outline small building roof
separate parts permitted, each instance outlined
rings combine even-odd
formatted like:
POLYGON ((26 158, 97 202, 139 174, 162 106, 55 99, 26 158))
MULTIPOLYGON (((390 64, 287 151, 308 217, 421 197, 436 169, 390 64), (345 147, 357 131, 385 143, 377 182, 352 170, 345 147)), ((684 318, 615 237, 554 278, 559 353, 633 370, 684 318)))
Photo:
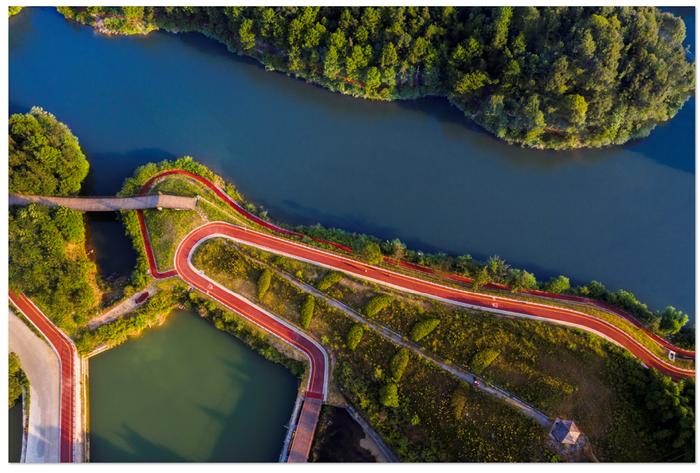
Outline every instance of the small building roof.
POLYGON ((577 442, 581 432, 573 421, 557 418, 549 434, 559 443, 573 445, 577 442))

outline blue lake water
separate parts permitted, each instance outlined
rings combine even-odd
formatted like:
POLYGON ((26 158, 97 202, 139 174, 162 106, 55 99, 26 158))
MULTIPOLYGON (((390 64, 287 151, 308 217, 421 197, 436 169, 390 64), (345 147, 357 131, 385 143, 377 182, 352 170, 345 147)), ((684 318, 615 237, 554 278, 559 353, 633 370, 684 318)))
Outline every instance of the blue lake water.
MULTIPOLYGON (((40 105, 68 124, 79 138, 93 169, 83 192, 110 195, 140 163, 190 154, 233 182, 249 198, 267 208, 272 217, 295 225, 316 223, 374 234, 383 238, 400 238, 417 249, 471 254, 481 259, 496 253, 515 266, 528 268, 542 278, 562 273, 581 283, 596 278, 611 288, 627 288, 655 308, 670 304, 694 314, 694 131, 695 101, 690 100, 676 117, 643 140, 610 149, 561 152, 527 150, 504 144, 478 129, 444 100, 430 99, 406 102, 378 103, 341 96, 277 73, 269 73, 257 64, 229 53, 223 46, 200 35, 155 33, 145 37, 103 37, 86 27, 67 22, 55 10, 31 8, 10 20, 10 112, 25 112, 33 105, 40 105)), ((694 37, 694 11, 683 10, 690 38, 694 37)), ((122 257, 120 267, 103 268, 103 272, 128 272, 131 261, 122 257)))

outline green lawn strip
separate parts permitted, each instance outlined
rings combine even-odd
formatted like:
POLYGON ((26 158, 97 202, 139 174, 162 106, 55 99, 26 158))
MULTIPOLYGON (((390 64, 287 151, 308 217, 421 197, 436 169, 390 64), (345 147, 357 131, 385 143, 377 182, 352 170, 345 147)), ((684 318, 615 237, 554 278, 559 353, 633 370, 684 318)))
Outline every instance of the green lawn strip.
POLYGON ((204 223, 204 221, 197 212, 190 210, 181 210, 165 209, 161 210, 151 209, 143 211, 154 255, 157 265, 159 271, 163 272, 173 268, 174 262, 174 254, 177 247, 180 242, 190 231, 204 223))

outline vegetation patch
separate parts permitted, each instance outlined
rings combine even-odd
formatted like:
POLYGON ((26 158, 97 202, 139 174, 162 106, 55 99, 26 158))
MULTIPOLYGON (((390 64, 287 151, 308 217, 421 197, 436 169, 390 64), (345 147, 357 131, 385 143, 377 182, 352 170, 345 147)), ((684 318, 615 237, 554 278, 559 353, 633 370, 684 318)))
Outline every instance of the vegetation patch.
MULTIPOLYGON (((32 204, 25 207, 11 207, 9 213, 9 285, 12 290, 25 293, 34 300, 53 322, 70 334, 89 320, 97 309, 101 298, 100 284, 96 266, 89 259, 85 250, 85 227, 82 213, 64 208, 53 208, 32 204)), ((88 170, 88 164, 75 137, 68 128, 49 113, 35 107, 27 114, 15 114, 10 117, 9 140, 9 191, 17 193, 66 196, 76 194, 88 170)))

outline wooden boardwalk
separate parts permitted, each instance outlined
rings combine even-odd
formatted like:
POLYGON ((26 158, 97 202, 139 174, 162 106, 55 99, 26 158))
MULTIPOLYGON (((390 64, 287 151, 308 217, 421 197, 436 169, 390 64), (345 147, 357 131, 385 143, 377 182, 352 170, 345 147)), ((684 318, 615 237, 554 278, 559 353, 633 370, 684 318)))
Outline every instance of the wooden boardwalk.
POLYGON ((289 454, 287 461, 291 463, 307 462, 312 446, 316 428, 318 422, 323 401, 312 397, 306 397, 304 401, 294 434, 289 454))
POLYGON ((189 197, 161 194, 126 197, 61 197, 9 194, 9 205, 27 205, 35 203, 52 207, 60 206, 87 212, 101 212, 125 210, 133 210, 159 208, 189 210, 196 209, 197 197, 189 197))

